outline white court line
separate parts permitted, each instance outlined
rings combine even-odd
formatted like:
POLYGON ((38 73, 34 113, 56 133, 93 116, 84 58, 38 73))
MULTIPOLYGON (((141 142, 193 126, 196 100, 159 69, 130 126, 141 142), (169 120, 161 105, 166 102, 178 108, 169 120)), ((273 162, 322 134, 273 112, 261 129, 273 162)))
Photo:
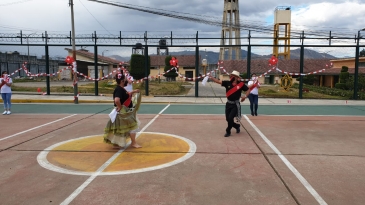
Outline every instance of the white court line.
POLYGON ((295 115, 297 114, 289 115, 276 115, 264 114, 260 114, 260 116, 269 116, 278 117, 282 116, 283 117, 364 117, 364 115, 360 116, 362 115, 295 115))
MULTIPOLYGON (((73 201, 92 181, 105 169, 130 145, 131 142, 129 142, 124 148, 120 150, 116 153, 108 160, 93 174, 80 186, 67 198, 59 205, 67 205, 73 201)), ((136 139, 138 138, 139 134, 149 127, 170 105, 169 103, 165 108, 158 113, 148 124, 144 126, 140 132, 136 134, 136 139)))
POLYGON ((14 137, 18 135, 23 134, 30 131, 46 126, 59 121, 72 117, 78 114, 74 114, 69 116, 53 121, 39 126, 20 132, 10 136, 4 137, 6 138, 1 138, 0 141, 1 141, 14 137))
POLYGON ((244 117, 248 122, 256 131, 261 137, 271 148, 280 158, 284 163, 292 172, 298 179, 303 185, 312 195, 317 201, 319 204, 323 205, 327 205, 327 204, 323 199, 315 190, 309 183, 299 172, 287 159, 284 155, 282 155, 280 151, 276 148, 266 136, 256 127, 246 115, 244 115, 244 117))

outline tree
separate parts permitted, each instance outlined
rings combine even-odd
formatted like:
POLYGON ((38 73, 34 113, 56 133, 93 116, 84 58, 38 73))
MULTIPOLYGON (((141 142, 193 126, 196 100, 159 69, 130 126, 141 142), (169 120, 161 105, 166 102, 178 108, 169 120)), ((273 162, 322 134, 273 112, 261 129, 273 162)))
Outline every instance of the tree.
POLYGON ((341 72, 339 76, 340 80, 340 82, 335 84, 335 88, 342 89, 348 89, 346 85, 347 81, 349 80, 349 76, 348 67, 346 66, 342 66, 341 72))
POLYGON ((359 56, 361 57, 365 57, 365 50, 364 48, 361 52, 360 50, 359 56))
POLYGON ((171 69, 173 70, 169 71, 170 70, 173 66, 170 65, 170 61, 172 58, 172 56, 167 56, 165 59, 165 65, 164 70, 165 72, 170 71, 167 73, 165 73, 164 76, 165 77, 167 78, 167 81, 176 81, 176 77, 178 76, 177 72, 179 71, 175 69, 171 69))
MULTIPOLYGON (((130 73, 133 77, 133 78, 138 80, 148 76, 146 76, 145 65, 145 56, 143 55, 137 54, 133 54, 131 55, 130 66, 130 73)), ((150 73, 150 58, 148 55, 148 69, 147 74, 149 75, 150 73)))
POLYGON ((249 79, 248 75, 247 77, 247 72, 245 73, 240 74, 240 77, 243 79, 249 79))
MULTIPOLYGON (((365 75, 358 75, 358 91, 364 91, 365 87, 365 75)), ((346 83, 346 88, 350 90, 353 90, 354 88, 354 76, 351 76, 346 83)))

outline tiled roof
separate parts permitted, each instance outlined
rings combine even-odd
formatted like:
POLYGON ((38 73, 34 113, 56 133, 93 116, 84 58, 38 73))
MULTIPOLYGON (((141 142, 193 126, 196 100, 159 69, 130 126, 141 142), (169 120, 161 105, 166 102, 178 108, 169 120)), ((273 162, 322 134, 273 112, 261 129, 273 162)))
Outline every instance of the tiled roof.
MULTIPOLYGON (((331 60, 332 62, 341 61, 339 62, 346 61, 353 61, 356 59, 353 57, 351 58, 340 58, 331 60)), ((365 60, 365 57, 361 57, 360 55, 359 60, 362 61, 360 60, 365 60)))
MULTIPOLYGON (((304 73, 307 73, 324 69, 329 69, 325 66, 330 64, 330 61, 325 59, 304 59, 304 73)), ((225 60, 222 65, 229 74, 234 70, 238 71, 241 73, 247 73, 247 59, 243 59, 241 60, 225 60)), ((280 70, 292 73, 300 73, 300 59, 291 59, 287 60, 283 59, 279 59, 277 66, 280 70)), ((262 74, 272 68, 269 64, 269 59, 251 59, 251 69, 250 73, 256 73, 257 75, 262 74)), ((277 70, 271 73, 279 73, 277 70)))
MULTIPOLYGON (((120 62, 120 61, 107 57, 99 55, 98 56, 98 61, 105 62, 103 63, 115 64, 119 64, 120 62)), ((89 52, 85 50, 76 50, 76 54, 82 56, 92 59, 94 59, 94 53, 89 52)), ((68 52, 72 52, 72 49, 66 48, 64 49, 68 51, 68 52)))
MULTIPOLYGON (((342 69, 343 68, 333 68, 329 69, 326 69, 324 73, 323 71, 323 74, 331 75, 340 74, 340 73, 342 69)), ((365 67, 359 67, 359 74, 365 74, 365 67)), ((355 68, 348 68, 348 71, 350 74, 354 74, 355 72, 355 68)))
MULTIPOLYGON (((178 65, 184 67, 195 67, 195 55, 177 55, 179 56, 174 56, 178 61, 178 65)), ((164 66, 165 64, 165 58, 168 56, 164 55, 151 55, 150 58, 151 62, 151 66, 164 66)), ((199 65, 200 63, 200 55, 199 57, 199 65)))

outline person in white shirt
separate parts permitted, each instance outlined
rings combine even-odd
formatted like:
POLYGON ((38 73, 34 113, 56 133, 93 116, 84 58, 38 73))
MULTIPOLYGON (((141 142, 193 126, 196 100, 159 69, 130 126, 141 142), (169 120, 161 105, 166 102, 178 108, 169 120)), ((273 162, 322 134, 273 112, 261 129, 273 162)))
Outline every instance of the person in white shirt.
POLYGON ((0 80, 0 88, 1 94, 4 104, 4 110, 3 115, 10 115, 11 113, 11 96, 12 92, 11 90, 12 80, 9 76, 6 71, 3 71, 0 80))
POLYGON ((129 72, 126 70, 125 73, 126 78, 126 82, 124 83, 126 83, 124 88, 128 91, 126 92, 132 92, 133 90, 133 85, 132 85, 134 80, 133 77, 134 76, 131 76, 129 72))
MULTIPOLYGON (((257 116, 258 104, 258 88, 260 88, 260 83, 258 83, 256 87, 251 91, 248 97, 250 102, 250 107, 252 117, 253 116, 257 116)), ((258 80, 255 73, 254 72, 251 76, 251 80, 248 83, 248 85, 251 85, 257 82, 258 80)))

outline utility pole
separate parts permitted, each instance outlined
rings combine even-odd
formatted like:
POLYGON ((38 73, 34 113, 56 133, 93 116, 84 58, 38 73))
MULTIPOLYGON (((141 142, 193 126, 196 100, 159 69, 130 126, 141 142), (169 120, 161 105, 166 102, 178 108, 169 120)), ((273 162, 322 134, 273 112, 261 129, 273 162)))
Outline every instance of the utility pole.
POLYGON ((73 72, 73 76, 74 94, 75 97, 74 102, 76 104, 78 104, 78 86, 77 71, 76 56, 75 39, 75 31, 74 18, 73 1, 74 0, 70 0, 69 3, 70 8, 71 6, 71 15, 72 33, 72 50, 73 58, 75 63, 72 65, 74 65, 73 72))

